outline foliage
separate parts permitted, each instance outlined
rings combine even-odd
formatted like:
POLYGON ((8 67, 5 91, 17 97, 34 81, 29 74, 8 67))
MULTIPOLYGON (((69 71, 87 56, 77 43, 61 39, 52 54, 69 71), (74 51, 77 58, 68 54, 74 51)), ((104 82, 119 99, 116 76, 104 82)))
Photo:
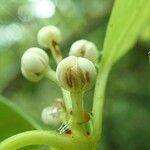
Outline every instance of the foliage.
MULTIPOLYGON (((99 6, 103 7, 107 10, 111 4, 111 1, 101 1, 103 2, 96 1, 92 2, 90 0, 86 10, 83 6, 88 2, 82 1, 80 2, 66 1, 69 8, 62 8, 62 2, 58 0, 56 15, 50 19, 46 19, 42 20, 35 17, 26 22, 23 18, 18 18, 17 9, 30 2, 7 1, 5 4, 2 0, 0 3, 4 5, 4 9, 1 9, 0 15, 1 17, 1 25, 6 27, 9 25, 15 24, 17 28, 12 28, 16 33, 16 29, 21 29, 23 37, 18 40, 13 42, 9 41, 7 45, 1 44, 0 55, 0 77, 1 93, 8 98, 15 104, 23 109, 27 114, 40 122, 40 126, 44 126, 40 121, 40 112, 43 107, 49 104, 52 100, 56 98, 56 92, 59 97, 60 93, 55 85, 47 83, 47 81, 42 81, 37 84, 33 84, 26 81, 21 77, 19 68, 21 55, 24 50, 32 45, 37 45, 35 38, 34 40, 35 35, 40 27, 49 24, 59 24, 60 27, 66 35, 64 35, 64 45, 61 46, 66 50, 62 53, 66 54, 68 49, 72 41, 84 37, 95 41, 101 50, 104 36, 104 31, 106 27, 108 12, 98 7, 99 6), (69 9, 73 7, 72 11, 66 14, 67 9, 69 9), (95 12, 91 12, 92 7, 94 7, 95 12), (7 8, 11 9, 5 14, 7 8)), ((147 104, 150 96, 149 94, 150 84, 147 83, 150 73, 146 53, 146 49, 144 55, 140 50, 146 48, 144 43, 140 43, 134 48, 135 50, 129 54, 115 66, 108 82, 108 92, 106 98, 107 99, 104 111, 105 111, 104 128, 102 140, 102 147, 109 150, 114 149, 149 149, 150 146, 148 141, 149 137, 149 129, 148 125, 149 108, 147 104), (139 142, 139 136, 141 137, 139 142)), ((107 67, 110 66, 126 53, 130 49, 131 49, 137 40, 138 36, 145 24, 149 11, 150 2, 139 0, 138 3, 134 1, 128 1, 128 6, 126 1, 121 1, 117 0, 110 18, 104 44, 102 61, 107 67)), ((1 97, 1 107, 0 111, 3 116, 18 118, 14 121, 14 125, 17 129, 16 131, 12 130, 12 126, 5 126, 5 137, 2 133, 0 137, 2 139, 21 131, 28 130, 33 128, 31 124, 20 118, 21 113, 12 112, 13 110, 5 98, 1 97), (22 126, 17 127, 17 122, 22 123, 22 126)), ((4 123, 9 120, 5 117, 2 117, 4 123)), ((91 94, 87 93, 87 97, 92 98, 91 94)), ((4 128, 0 128, 1 133, 4 129, 4 128)), ((50 63, 55 67, 53 61, 50 63)), ((89 102, 87 108, 91 107, 89 102)), ((6 125, 11 123, 10 119, 6 125)))

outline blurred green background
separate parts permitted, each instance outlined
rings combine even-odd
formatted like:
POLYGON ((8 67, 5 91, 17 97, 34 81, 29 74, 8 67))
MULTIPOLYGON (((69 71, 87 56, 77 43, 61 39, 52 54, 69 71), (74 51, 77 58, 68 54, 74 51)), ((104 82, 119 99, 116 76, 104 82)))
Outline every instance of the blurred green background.
MULTIPOLYGON (((24 112, 39 123, 46 129, 49 128, 44 126, 41 121, 40 116, 42 108, 50 105, 55 98, 61 97, 60 89, 53 83, 45 79, 37 83, 30 82, 23 78, 20 71, 20 60, 23 53, 27 48, 34 47, 39 47, 36 37, 38 30, 42 27, 49 24, 56 25, 62 31, 63 39, 61 47, 64 57, 68 55, 69 48, 73 42, 82 38, 95 42, 99 50, 102 50, 103 43, 106 29, 113 2, 112 0, 75 0, 21 0, 0 0, 0 93, 16 105, 19 112, 24 112)), ((133 49, 122 59, 114 66, 110 75, 106 93, 106 99, 104 111, 104 116, 102 137, 98 149, 109 150, 150 150, 150 79, 150 67, 147 54, 150 47, 150 32, 146 31, 146 37, 142 34, 133 49)), ((29 123, 27 123, 5 105, 5 99, 1 98, 4 102, 0 104, 0 141, 14 134, 19 132, 33 129, 29 123)), ((90 110, 92 103, 93 89, 85 94, 86 109, 90 110)), ((50 57, 50 64, 54 70, 56 66, 49 50, 47 48, 46 51, 50 57)), ((34 149, 45 150, 45 147, 28 147, 26 150, 34 149)))

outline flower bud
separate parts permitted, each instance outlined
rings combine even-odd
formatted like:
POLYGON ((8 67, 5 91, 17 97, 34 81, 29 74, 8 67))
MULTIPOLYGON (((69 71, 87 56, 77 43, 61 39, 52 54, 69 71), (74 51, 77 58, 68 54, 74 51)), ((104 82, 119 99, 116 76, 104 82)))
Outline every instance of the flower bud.
POLYGON ((63 109, 54 105, 49 107, 44 108, 41 114, 41 118, 44 123, 51 126, 52 127, 58 127, 62 122, 61 117, 61 113, 63 113, 63 109))
POLYGON ((56 27, 51 25, 47 25, 49 26, 46 26, 39 30, 37 37, 38 38, 38 42, 42 47, 47 48, 51 48, 49 47, 53 44, 54 45, 58 45, 56 44, 60 43, 61 39, 61 34, 60 30, 56 27))
POLYGON ((69 91, 79 91, 83 90, 83 91, 87 90, 91 88, 95 82, 96 74, 96 70, 93 63, 87 59, 81 57, 69 56, 61 61, 58 65, 56 71, 56 75, 59 82, 61 86, 65 89, 69 91))
POLYGON ((21 59, 21 70, 24 77, 31 81, 37 82, 38 81, 42 79, 49 66, 49 60, 48 56, 45 51, 39 48, 35 48, 36 47, 32 48, 29 48, 23 55, 21 59))
POLYGON ((74 42, 71 47, 70 50, 69 55, 72 56, 83 57, 88 59, 94 63, 96 63, 98 58, 98 51, 94 43, 91 42, 86 40, 79 40, 75 42, 74 42))

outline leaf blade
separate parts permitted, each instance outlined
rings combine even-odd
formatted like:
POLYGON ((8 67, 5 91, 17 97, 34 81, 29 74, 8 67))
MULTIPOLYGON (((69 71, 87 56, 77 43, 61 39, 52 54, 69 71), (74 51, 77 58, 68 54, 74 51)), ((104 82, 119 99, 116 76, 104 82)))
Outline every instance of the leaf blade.
POLYGON ((104 62, 109 64, 109 65, 113 64, 118 60, 125 54, 129 51, 129 50, 135 43, 137 39, 140 32, 140 31, 147 21, 146 19, 149 16, 150 10, 149 11, 150 3, 148 0, 147 2, 144 0, 139 0, 138 2, 134 1, 116 0, 116 1, 113 8, 112 15, 111 15, 107 30, 106 35, 104 42, 103 55, 103 60, 104 62))
POLYGON ((6 98, 0 95, 0 118, 1 122, 0 123, 0 141, 8 137, 20 132, 29 130, 38 129, 41 127, 37 125, 32 118, 31 118, 26 114, 19 108, 17 107, 6 98))

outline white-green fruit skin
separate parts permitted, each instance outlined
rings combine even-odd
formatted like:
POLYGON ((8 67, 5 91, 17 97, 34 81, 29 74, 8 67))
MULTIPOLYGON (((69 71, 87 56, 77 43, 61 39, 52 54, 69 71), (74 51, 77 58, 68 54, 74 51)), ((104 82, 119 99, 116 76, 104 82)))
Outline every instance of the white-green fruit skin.
POLYGON ((56 27, 51 25, 47 25, 49 26, 46 26, 39 30, 37 37, 38 38, 38 42, 40 45, 41 46, 45 48, 50 48, 52 44, 52 42, 59 43, 60 43, 61 39, 61 34, 60 30, 56 27))
POLYGON ((26 50, 21 59, 21 69, 23 76, 27 79, 31 81, 36 82, 42 79, 49 66, 49 60, 48 56, 45 51, 39 48, 34 47, 32 48, 28 48, 30 49, 26 50))
POLYGON ((94 63, 96 63, 98 59, 98 51, 94 43, 86 40, 81 39, 83 40, 79 40, 73 43, 70 49, 69 55, 72 56, 83 57, 88 59, 94 63))
POLYGON ((96 77, 96 70, 94 64, 89 60, 85 58, 72 56, 69 56, 61 61, 58 65, 56 70, 56 74, 58 81, 63 88, 69 91, 85 91, 89 89, 94 85, 96 77))
POLYGON ((41 118, 43 122, 44 123, 51 126, 52 127, 58 127, 61 123, 61 113, 60 115, 61 111, 61 109, 60 111, 57 107, 52 106, 44 108, 41 114, 41 118))

